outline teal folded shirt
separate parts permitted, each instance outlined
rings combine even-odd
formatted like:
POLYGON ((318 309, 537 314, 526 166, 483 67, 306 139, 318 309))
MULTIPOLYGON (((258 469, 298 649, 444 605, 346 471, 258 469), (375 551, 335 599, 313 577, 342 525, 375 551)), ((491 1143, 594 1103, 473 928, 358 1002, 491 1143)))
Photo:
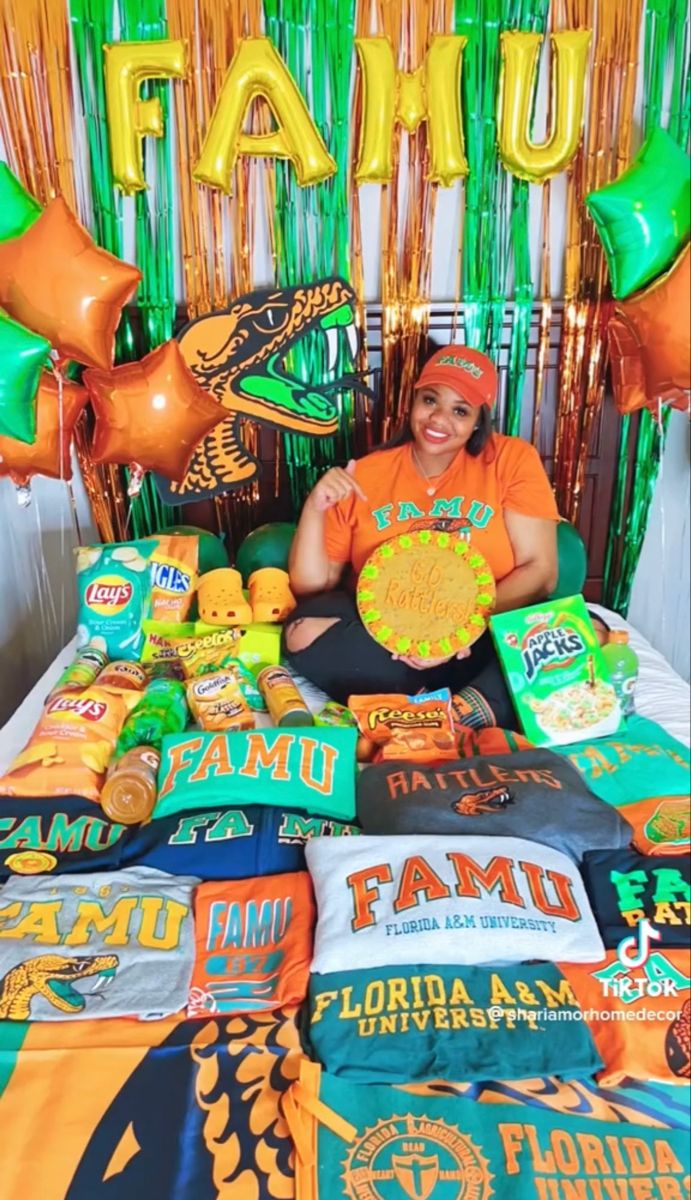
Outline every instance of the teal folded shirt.
POLYGON ((184 811, 221 805, 234 808, 246 805, 269 805, 284 808, 295 808, 348 821, 355 816, 355 750, 357 730, 349 728, 283 728, 215 733, 190 733, 164 736, 158 779, 158 797, 152 817, 157 818, 184 811))
POLYGON ((602 799, 617 807, 658 796, 688 796, 690 789, 689 764, 689 750, 655 723, 637 715, 627 718, 625 730, 615 736, 578 743, 563 747, 552 746, 554 752, 568 758, 584 777, 591 790, 602 799))
POLYGON ((589 1076, 600 1070, 603 1064, 569 983, 553 963, 498 968, 423 966, 373 968, 312 975, 310 980, 308 1037, 313 1054, 331 1074, 358 1082, 401 1083, 416 1080, 445 1079, 467 1081, 494 1079, 515 1080, 547 1075, 569 1079, 589 1076))

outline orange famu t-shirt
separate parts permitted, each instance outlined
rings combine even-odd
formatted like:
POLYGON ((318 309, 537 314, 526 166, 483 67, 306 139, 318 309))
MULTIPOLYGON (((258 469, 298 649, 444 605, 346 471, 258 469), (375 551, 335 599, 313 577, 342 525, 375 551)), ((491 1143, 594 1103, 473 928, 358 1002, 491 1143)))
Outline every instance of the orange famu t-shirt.
POLYGON ((521 439, 494 434, 482 453, 475 458, 462 449, 444 473, 429 484, 417 470, 412 455, 412 442, 390 450, 377 451, 356 462, 354 475, 367 497, 366 503, 353 494, 326 512, 325 541, 328 560, 351 564, 357 574, 373 550, 394 536, 419 529, 436 528, 453 532, 470 541, 485 556, 497 582, 514 570, 515 561, 504 518, 505 511, 557 521, 559 517, 551 487, 536 449, 521 439), (429 487, 435 488, 435 496, 428 495, 429 487))

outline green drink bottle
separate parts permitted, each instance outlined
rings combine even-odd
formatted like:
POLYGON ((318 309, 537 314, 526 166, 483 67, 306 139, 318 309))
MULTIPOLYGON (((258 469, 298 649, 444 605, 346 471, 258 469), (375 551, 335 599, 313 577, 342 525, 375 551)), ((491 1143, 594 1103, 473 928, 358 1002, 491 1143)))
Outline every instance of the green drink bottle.
POLYGON ((184 684, 176 680, 166 679, 156 679, 149 684, 139 702, 128 716, 116 745, 114 758, 118 759, 124 754, 137 747, 150 746, 160 751, 162 738, 165 734, 182 732, 186 727, 189 717, 184 684))
POLYGON ((634 712, 634 693, 639 667, 638 657, 629 644, 629 634, 622 630, 611 630, 602 651, 603 658, 609 671, 611 681, 621 705, 623 714, 627 716, 634 712))

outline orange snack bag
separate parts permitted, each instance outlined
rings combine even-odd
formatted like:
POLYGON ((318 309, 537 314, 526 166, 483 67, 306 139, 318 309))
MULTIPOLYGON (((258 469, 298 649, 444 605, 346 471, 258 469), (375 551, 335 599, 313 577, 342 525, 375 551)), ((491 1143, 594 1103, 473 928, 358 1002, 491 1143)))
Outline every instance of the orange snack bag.
POLYGON ((390 694, 348 697, 348 706, 355 717, 362 736, 378 747, 374 761, 398 760, 427 763, 456 759, 458 754, 453 722, 450 691, 446 688, 416 696, 390 694))
POLYGON ((117 661, 107 664, 99 673, 93 686, 110 690, 143 692, 148 681, 146 670, 137 661, 117 661))
POLYGON ((219 629, 212 633, 200 636, 181 638, 169 638, 169 644, 174 650, 181 664, 185 679, 191 679, 200 676, 214 673, 230 668, 234 660, 239 631, 235 628, 219 629))
POLYGON ((198 561, 198 538, 194 536, 158 534, 155 539, 158 544, 150 559, 152 589, 151 596, 151 619, 155 621, 179 623, 185 622, 188 616, 197 585, 198 561))
POLYGON ((26 747, 16 758, 8 771, 0 780, 0 794, 21 797, 50 797, 66 795, 76 795, 98 802, 107 767, 121 729, 130 709, 140 698, 136 691, 110 691, 94 686, 81 691, 71 691, 59 694, 49 701, 26 747))
POLYGON ((186 690, 188 704, 191 712, 200 727, 206 731, 244 730, 255 728, 254 716, 245 700, 236 676, 232 671, 221 671, 216 673, 203 675, 189 681, 186 690))

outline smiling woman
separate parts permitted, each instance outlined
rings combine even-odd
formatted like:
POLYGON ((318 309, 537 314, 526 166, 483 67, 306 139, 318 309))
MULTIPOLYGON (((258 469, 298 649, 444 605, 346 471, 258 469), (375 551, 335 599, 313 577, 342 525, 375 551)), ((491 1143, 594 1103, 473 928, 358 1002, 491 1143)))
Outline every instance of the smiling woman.
POLYGON ((470 347, 450 346, 437 351, 425 365, 416 384, 414 401, 405 428, 388 446, 342 468, 333 468, 316 484, 304 507, 290 556, 291 587, 301 601, 286 629, 285 648, 295 668, 338 700, 345 701, 350 693, 410 693, 447 686, 460 695, 459 709, 470 726, 494 722, 514 727, 515 719, 488 633, 456 657, 429 660, 395 656, 373 641, 358 617, 351 584, 374 549, 397 535, 425 529, 441 530, 472 544, 486 559, 497 583, 496 612, 520 607, 544 599, 556 583, 556 505, 536 449, 521 440, 493 433, 491 415, 499 384, 492 360, 470 347))

